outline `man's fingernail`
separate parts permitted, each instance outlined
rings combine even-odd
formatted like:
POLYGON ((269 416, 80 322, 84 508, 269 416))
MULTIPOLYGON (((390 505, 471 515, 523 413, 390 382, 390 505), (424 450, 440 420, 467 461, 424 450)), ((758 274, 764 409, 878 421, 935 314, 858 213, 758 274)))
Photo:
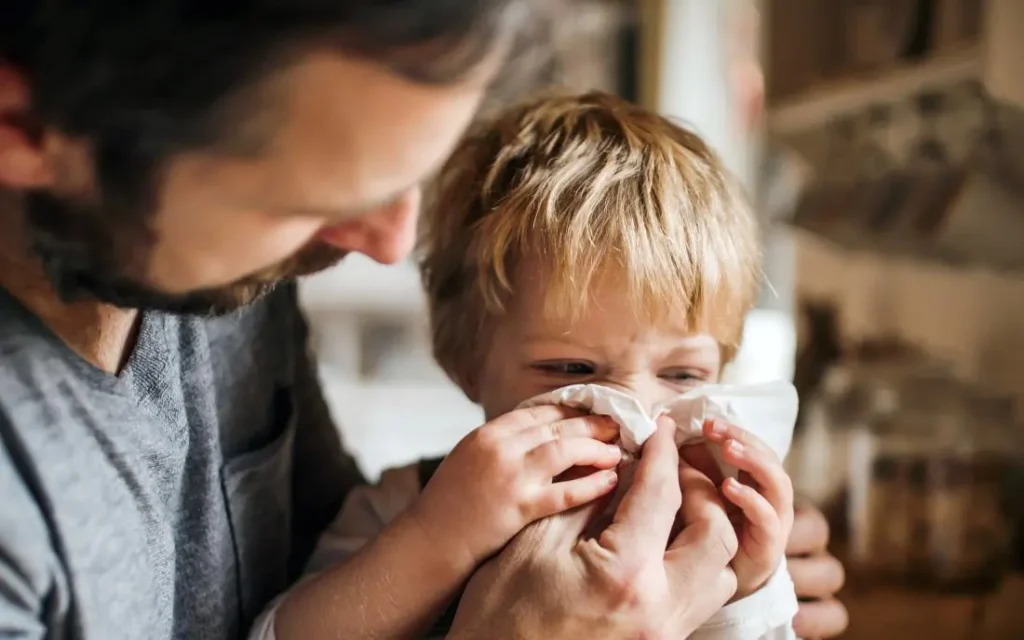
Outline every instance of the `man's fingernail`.
POLYGON ((614 485, 617 483, 618 477, 617 473, 614 471, 606 471, 604 481, 609 485, 614 485))
POLYGON ((732 454, 737 455, 742 455, 744 452, 744 446, 738 440, 732 440, 727 443, 726 447, 732 454))
POLYGON ((716 420, 709 421, 711 433, 718 435, 723 435, 726 431, 725 425, 716 420))

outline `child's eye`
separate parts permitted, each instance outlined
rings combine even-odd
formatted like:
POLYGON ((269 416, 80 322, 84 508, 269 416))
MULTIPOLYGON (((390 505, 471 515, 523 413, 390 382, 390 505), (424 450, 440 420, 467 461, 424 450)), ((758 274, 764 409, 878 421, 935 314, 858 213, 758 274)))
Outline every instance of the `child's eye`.
POLYGON ((673 381, 682 382, 705 382, 707 377, 704 372, 695 370, 682 369, 680 370, 671 370, 660 373, 660 377, 673 381))
POLYGON ((596 368, 594 364, 586 361, 553 361, 532 364, 531 367, 547 374, 565 376, 581 376, 594 375, 596 368))

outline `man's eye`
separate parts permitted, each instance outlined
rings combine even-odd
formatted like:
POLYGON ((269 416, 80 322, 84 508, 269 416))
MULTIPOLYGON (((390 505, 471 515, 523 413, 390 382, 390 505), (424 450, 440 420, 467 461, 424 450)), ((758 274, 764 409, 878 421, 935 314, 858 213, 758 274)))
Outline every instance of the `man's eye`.
POLYGON ((583 361, 558 361, 556 362, 543 362, 532 365, 535 369, 552 375, 571 376, 580 376, 593 375, 597 368, 591 363, 583 361))

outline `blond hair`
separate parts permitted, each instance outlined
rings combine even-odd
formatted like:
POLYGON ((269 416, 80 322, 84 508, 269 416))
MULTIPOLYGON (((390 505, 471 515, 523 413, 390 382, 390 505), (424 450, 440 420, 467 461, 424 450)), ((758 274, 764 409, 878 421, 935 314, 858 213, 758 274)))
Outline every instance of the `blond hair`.
POLYGON ((589 286, 596 277, 611 271, 619 276, 636 309, 658 322, 668 318, 685 318, 690 328, 708 330, 720 343, 728 360, 738 346, 745 314, 753 304, 760 282, 760 254, 756 222, 738 187, 715 155, 696 134, 654 113, 607 94, 594 92, 583 95, 545 97, 511 109, 469 131, 444 168, 423 218, 421 248, 422 275, 428 297, 435 357, 453 380, 465 389, 479 368, 490 320, 503 312, 515 287, 514 268, 524 257, 536 258, 546 274, 545 311, 573 316, 587 307, 589 286))

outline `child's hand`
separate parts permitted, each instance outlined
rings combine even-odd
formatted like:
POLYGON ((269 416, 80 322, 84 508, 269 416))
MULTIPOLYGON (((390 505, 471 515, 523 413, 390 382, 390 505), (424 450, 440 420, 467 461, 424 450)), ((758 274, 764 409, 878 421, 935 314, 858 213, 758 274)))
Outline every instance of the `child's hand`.
POLYGON ((410 515, 437 546, 439 553, 451 553, 453 562, 468 571, 501 548, 531 522, 590 502, 610 492, 617 482, 616 466, 622 457, 619 447, 610 443, 618 437, 618 428, 610 418, 584 414, 566 407, 540 406, 511 412, 476 429, 462 440, 445 459, 412 508, 410 515), (555 478, 574 467, 593 467, 595 472, 559 482, 555 478))
POLYGON ((724 421, 710 421, 704 425, 704 434, 710 444, 721 446, 724 461, 740 469, 740 479, 726 478, 722 484, 723 496, 741 512, 742 516, 735 521, 739 538, 739 550, 733 562, 738 584, 736 600, 759 590, 779 566, 793 525, 794 513, 792 483, 777 455, 756 436, 724 421))

